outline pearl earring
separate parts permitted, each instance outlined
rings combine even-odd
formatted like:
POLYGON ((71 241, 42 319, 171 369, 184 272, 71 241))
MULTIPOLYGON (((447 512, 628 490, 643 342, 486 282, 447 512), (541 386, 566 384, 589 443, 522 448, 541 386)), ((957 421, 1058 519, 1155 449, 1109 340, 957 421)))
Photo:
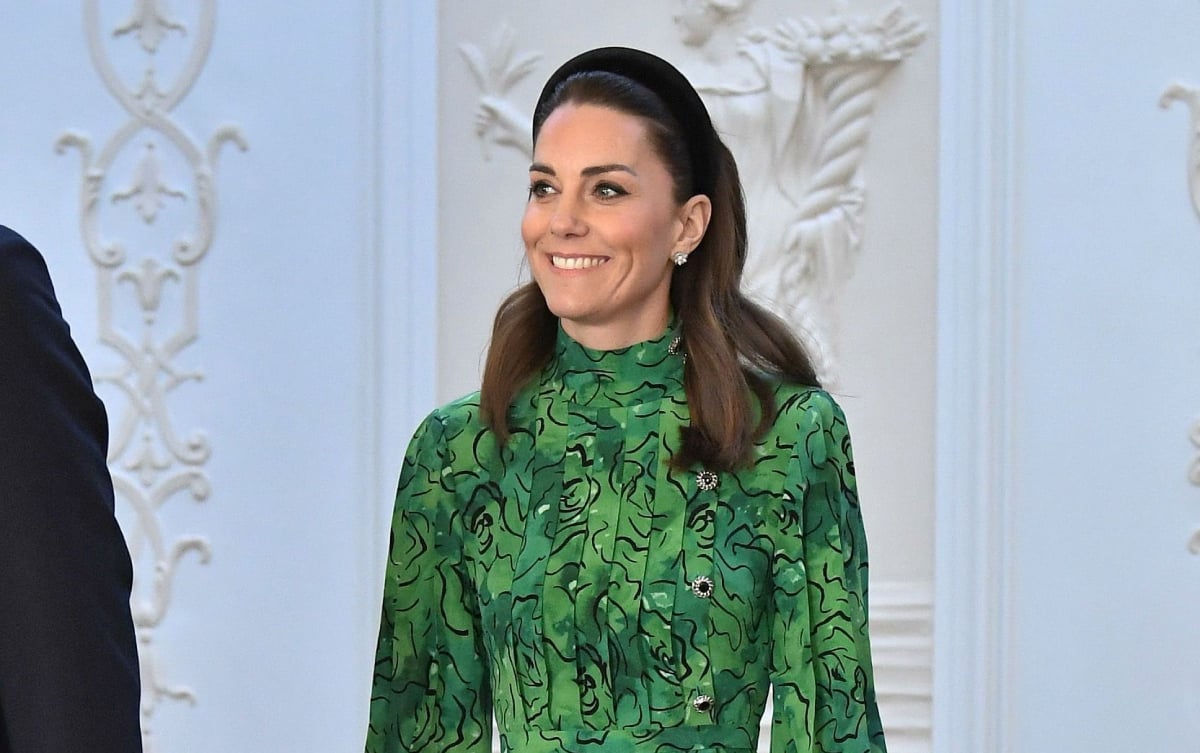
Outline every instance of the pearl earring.
POLYGON ((688 258, 688 254, 681 252, 675 252, 671 257, 673 261, 676 266, 683 266, 687 262, 688 258))

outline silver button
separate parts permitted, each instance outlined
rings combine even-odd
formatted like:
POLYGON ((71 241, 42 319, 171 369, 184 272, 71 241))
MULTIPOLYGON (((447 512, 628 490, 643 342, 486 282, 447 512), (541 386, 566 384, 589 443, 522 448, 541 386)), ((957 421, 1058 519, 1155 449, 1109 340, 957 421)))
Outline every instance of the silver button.
POLYGON ((694 699, 692 703, 694 709, 698 712, 703 713, 707 713, 711 710, 713 703, 713 698, 706 694, 701 694, 694 699))
POLYGON ((718 477, 716 473, 708 470, 700 470, 697 475, 697 484, 698 488, 704 491, 711 491, 716 489, 718 485, 718 477))
POLYGON ((697 597, 706 599, 712 596, 714 589, 714 583, 712 579, 706 576, 699 576, 691 582, 691 590, 697 597))

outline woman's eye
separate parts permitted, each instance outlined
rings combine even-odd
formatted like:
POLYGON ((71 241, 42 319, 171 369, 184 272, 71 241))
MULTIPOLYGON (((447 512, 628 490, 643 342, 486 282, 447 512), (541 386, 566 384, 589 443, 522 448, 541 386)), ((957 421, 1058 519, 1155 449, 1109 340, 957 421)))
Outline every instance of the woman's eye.
POLYGON ((597 185, 595 190, 596 194, 602 198, 609 199, 624 195, 627 193, 623 188, 614 184, 606 183, 602 183, 597 185))
POLYGON ((534 198, 546 196, 553 192, 553 188, 547 181, 541 180, 536 180, 531 182, 529 189, 529 197, 534 198))

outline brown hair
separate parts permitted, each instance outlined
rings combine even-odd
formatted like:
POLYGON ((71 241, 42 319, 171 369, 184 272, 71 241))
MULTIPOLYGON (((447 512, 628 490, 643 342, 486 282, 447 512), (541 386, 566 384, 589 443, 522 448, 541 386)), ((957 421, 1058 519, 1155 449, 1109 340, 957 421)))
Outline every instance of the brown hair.
MULTIPOLYGON (((673 270, 669 300, 681 324, 682 349, 686 354, 684 382, 692 423, 681 430, 682 447, 671 462, 680 469, 697 462, 715 470, 731 470, 750 461, 753 442, 769 428, 776 415, 770 379, 819 386, 812 363, 803 346, 782 320, 747 298, 739 289, 747 252, 745 203, 734 157, 713 133, 715 180, 709 194, 713 209, 705 235, 684 265, 673 270)), ((508 415, 517 393, 545 367, 554 352, 558 323, 535 282, 529 282, 510 295, 498 309, 485 365, 481 391, 481 415, 502 444, 509 436, 508 415)), ((534 142, 546 117, 562 104, 596 104, 644 119, 653 145, 672 175, 678 204, 690 198, 693 170, 683 127, 654 92, 626 76, 600 71, 576 73, 559 84, 534 112, 534 142)))

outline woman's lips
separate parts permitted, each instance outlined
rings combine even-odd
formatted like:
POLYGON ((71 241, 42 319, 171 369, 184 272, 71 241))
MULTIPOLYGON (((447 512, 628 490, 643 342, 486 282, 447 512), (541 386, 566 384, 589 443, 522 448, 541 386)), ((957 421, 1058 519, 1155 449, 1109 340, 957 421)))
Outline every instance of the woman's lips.
POLYGON ((571 257, 551 255, 550 258, 552 264, 555 268, 565 270, 582 270, 596 267, 608 261, 608 257, 586 256, 577 256, 571 257))

